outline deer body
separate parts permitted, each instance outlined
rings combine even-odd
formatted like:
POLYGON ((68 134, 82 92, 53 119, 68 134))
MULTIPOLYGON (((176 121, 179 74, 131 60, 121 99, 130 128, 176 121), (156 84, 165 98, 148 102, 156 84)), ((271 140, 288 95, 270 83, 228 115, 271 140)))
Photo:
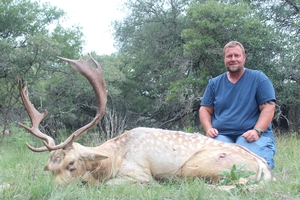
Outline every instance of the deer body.
POLYGON ((233 144, 217 141, 200 134, 192 134, 183 132, 141 127, 130 130, 115 138, 107 141, 103 144, 97 147, 86 147, 74 142, 79 136, 99 123, 105 112, 107 97, 107 92, 100 65, 90 56, 86 62, 80 58, 78 61, 58 57, 62 60, 66 61, 77 71, 87 78, 93 88, 97 101, 97 112, 93 120, 89 123, 76 131, 61 144, 55 145, 54 139, 39 130, 39 125, 48 112, 39 113, 29 99, 27 85, 23 89, 20 77, 18 78, 21 97, 31 121, 32 127, 19 123, 26 130, 44 141, 45 146, 37 148, 27 144, 28 148, 36 152, 50 151, 50 157, 47 164, 44 169, 52 172, 54 176, 54 180, 58 185, 74 183, 81 181, 85 183, 99 184, 99 182, 105 181, 109 184, 120 184, 126 182, 131 182, 148 183, 154 179, 161 180, 169 179, 173 177, 201 177, 215 183, 220 179, 219 173, 227 169, 230 170, 234 164, 239 165, 245 164, 244 170, 256 172, 248 179, 261 180, 272 180, 272 173, 266 162, 261 158, 243 147, 233 144), (96 68, 91 65, 96 65, 96 68))
POLYGON ((226 169, 230 170, 233 164, 239 165, 246 164, 245 170, 250 170, 257 173, 249 179, 260 180, 272 180, 272 173, 263 159, 244 148, 234 144, 225 143, 214 140, 200 134, 192 134, 183 132, 141 127, 130 130, 119 136, 106 142, 98 147, 84 147, 77 143, 74 143, 74 148, 70 150, 58 150, 51 152, 51 156, 45 169, 54 172, 56 177, 55 182, 59 184, 81 181, 98 185, 99 182, 105 181, 109 184, 121 184, 125 182, 131 182, 148 183, 154 179, 161 180, 167 180, 173 177, 188 177, 186 178, 199 177, 204 178, 215 183, 220 179, 219 173, 226 169), (63 169, 60 174, 56 172, 56 168, 63 169), (71 162, 74 167, 69 167, 71 162), (67 151, 67 153, 61 153, 61 151, 67 151))

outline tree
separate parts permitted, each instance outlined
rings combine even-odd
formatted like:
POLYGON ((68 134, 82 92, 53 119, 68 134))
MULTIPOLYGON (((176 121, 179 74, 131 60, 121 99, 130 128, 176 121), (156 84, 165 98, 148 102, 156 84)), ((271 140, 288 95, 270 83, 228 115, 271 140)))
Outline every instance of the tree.
POLYGON ((231 40, 237 40, 244 44, 247 53, 247 66, 250 68, 263 70, 267 75, 272 70, 272 66, 270 62, 274 58, 274 54, 270 52, 278 47, 276 41, 276 37, 270 30, 268 26, 262 23, 260 18, 253 16, 253 13, 246 4, 233 5, 229 4, 218 4, 214 1, 211 1, 205 4, 196 4, 190 7, 186 16, 188 25, 190 28, 184 30, 182 35, 186 42, 185 46, 185 52, 193 61, 195 70, 201 71, 201 73, 207 73, 211 78, 225 71, 222 59, 223 50, 222 49, 225 44, 231 40))
MULTIPOLYGON (((169 0, 154 0, 150 1, 130 0, 125 4, 128 14, 124 19, 114 23, 115 32, 115 36, 123 64, 122 71, 125 75, 127 79, 121 86, 122 94, 127 101, 126 108, 137 115, 137 123, 132 123, 131 127, 140 124, 158 127, 169 128, 179 126, 183 127, 185 116, 193 110, 186 95, 181 96, 176 99, 172 97, 177 94, 177 89, 183 90, 190 88, 190 83, 195 83, 199 81, 189 77, 189 60, 183 56, 183 41, 181 37, 181 32, 185 27, 184 14, 185 10, 191 1, 183 0, 179 1, 169 0), (180 80, 186 84, 185 89, 181 89, 176 82, 180 80), (188 81, 183 81, 185 77, 188 81)), ((197 96, 191 100, 193 102, 197 96)))
POLYGON ((273 60, 272 64, 276 69, 271 74, 276 92, 278 109, 273 123, 278 129, 300 131, 300 120, 298 113, 300 112, 299 108, 300 102, 299 89, 300 91, 299 76, 299 57, 296 52, 298 52, 300 47, 299 45, 300 7, 300 0, 283 0, 281 1, 249 1, 250 5, 255 9, 257 15, 264 19, 264 23, 271 25, 270 30, 274 31, 278 37, 277 44, 278 44, 278 48, 272 50, 272 53, 276 53, 276 59, 273 60))
POLYGON ((83 43, 81 29, 75 26, 71 29, 63 29, 59 24, 59 20, 64 17, 65 13, 61 10, 53 7, 48 3, 40 5, 36 2, 28 0, 19 0, 15 1, 9 0, 2 0, 0 3, 0 49, 1 53, 0 58, 0 75, 1 93, 0 100, 1 104, 0 108, 2 117, 0 123, 5 128, 9 122, 16 121, 21 121, 23 116, 18 109, 20 101, 16 85, 16 78, 19 73, 23 79, 26 80, 31 87, 41 89, 35 93, 31 94, 33 101, 38 104, 42 98, 40 94, 42 94, 44 88, 34 86, 43 86, 48 78, 56 71, 61 70, 58 66, 56 56, 58 55, 65 56, 69 56, 80 53, 83 43), (53 30, 50 25, 56 25, 53 30))
POLYGON ((247 67, 257 69, 261 69, 267 74, 272 72, 272 66, 270 62, 276 56, 271 51, 277 48, 276 38, 267 25, 262 23, 261 18, 255 16, 250 7, 241 1, 232 3, 222 3, 222 1, 175 1, 169 0, 135 1, 128 1, 127 8, 129 8, 128 15, 124 20, 115 23, 115 35, 119 45, 124 65, 122 69, 127 79, 121 88, 125 99, 129 100, 127 108, 138 114, 142 124, 158 127, 180 129, 194 127, 195 122, 199 123, 198 112, 200 98, 205 89, 208 79, 222 73, 225 69, 222 60, 222 47, 229 41, 234 39, 243 42, 248 52, 247 67), (258 56, 260 60, 254 58, 258 56))

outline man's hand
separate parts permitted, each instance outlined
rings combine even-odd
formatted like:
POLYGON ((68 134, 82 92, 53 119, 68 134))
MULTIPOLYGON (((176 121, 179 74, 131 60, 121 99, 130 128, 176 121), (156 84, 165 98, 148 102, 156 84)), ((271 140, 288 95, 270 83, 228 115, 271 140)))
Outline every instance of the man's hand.
POLYGON ((242 135, 248 142, 253 142, 259 139, 259 136, 257 131, 255 130, 250 130, 246 132, 242 135))
POLYGON ((218 134, 218 130, 214 128, 209 128, 206 133, 206 136, 211 138, 215 138, 218 134))

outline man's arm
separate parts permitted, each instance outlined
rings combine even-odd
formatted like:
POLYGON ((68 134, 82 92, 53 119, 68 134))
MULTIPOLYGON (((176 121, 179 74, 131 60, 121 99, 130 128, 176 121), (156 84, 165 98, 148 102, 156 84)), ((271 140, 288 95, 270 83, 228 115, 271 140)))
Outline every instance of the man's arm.
MULTIPOLYGON (((271 123, 274 116, 275 110, 275 105, 276 105, 275 101, 267 101, 267 102, 259 106, 260 111, 260 115, 255 126, 253 127, 261 129, 264 132, 270 124, 271 123)), ((258 132, 255 130, 249 130, 243 134, 243 136, 248 142, 252 142, 258 140, 259 138, 258 132)))
POLYGON ((214 107, 210 106, 201 106, 199 110, 199 115, 200 121, 206 133, 206 136, 213 138, 217 136, 218 134, 218 133, 217 129, 213 128, 212 125, 212 116, 214 111, 214 107))
POLYGON ((276 103, 273 101, 267 101, 267 102, 259 106, 260 111, 260 115, 256 124, 255 127, 259 128, 263 131, 265 131, 272 121, 274 116, 276 103))

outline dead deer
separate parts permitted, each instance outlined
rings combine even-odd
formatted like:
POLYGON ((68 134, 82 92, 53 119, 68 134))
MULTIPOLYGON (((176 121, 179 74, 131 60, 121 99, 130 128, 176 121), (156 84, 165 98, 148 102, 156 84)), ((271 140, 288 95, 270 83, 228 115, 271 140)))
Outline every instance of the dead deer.
POLYGON ((265 160, 246 149, 235 144, 226 143, 214 140, 198 133, 193 134, 184 132, 141 127, 130 130, 117 137, 107 141, 101 145, 96 147, 86 147, 74 142, 78 137, 96 125, 102 118, 104 114, 107 100, 107 93, 106 86, 99 63, 90 56, 85 62, 81 57, 78 61, 60 57, 58 58, 69 63, 74 69, 87 78, 93 88, 97 101, 97 113, 92 121, 69 136, 63 143, 56 145, 53 138, 43 133, 39 129, 39 125, 48 112, 39 113, 29 99, 27 85, 23 88, 19 77, 18 79, 20 92, 23 103, 27 111, 31 121, 32 127, 28 127, 20 123, 19 124, 29 132, 44 141, 45 146, 37 148, 33 147, 26 143, 29 149, 36 152, 50 151, 50 157, 47 164, 44 169, 51 171, 54 176, 55 183, 59 185, 81 182, 97 185, 103 181, 109 184, 120 184, 126 182, 148 183, 155 180, 167 180, 174 177, 185 178, 194 178, 199 177, 210 181, 216 184, 222 177, 218 174, 227 169, 231 169, 233 165, 240 165, 245 164, 244 170, 254 171, 255 175, 250 176, 249 179, 258 180, 272 180, 273 175, 265 160), (97 67, 93 67, 93 62, 97 67))

